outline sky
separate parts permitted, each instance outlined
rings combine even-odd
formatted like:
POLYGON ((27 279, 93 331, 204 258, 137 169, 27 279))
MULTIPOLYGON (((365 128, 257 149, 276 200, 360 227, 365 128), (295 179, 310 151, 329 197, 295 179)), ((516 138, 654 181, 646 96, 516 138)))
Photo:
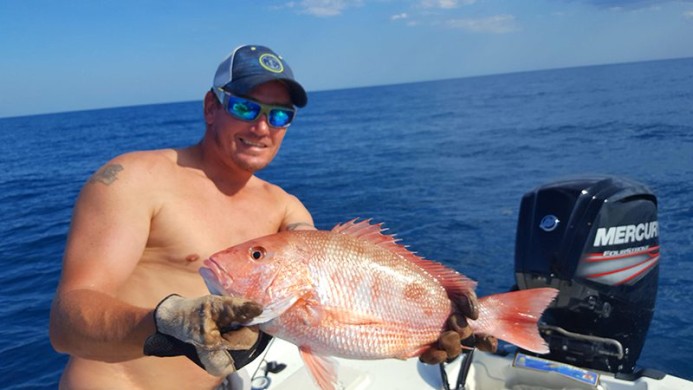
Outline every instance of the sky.
POLYGON ((577 66, 693 57, 693 0, 304 0, 300 1, 176 0, 0 0, 0 117, 7 117, 113 107, 200 100, 211 85, 216 66, 238 45, 257 44, 271 47, 288 62, 298 80, 309 92, 577 66))

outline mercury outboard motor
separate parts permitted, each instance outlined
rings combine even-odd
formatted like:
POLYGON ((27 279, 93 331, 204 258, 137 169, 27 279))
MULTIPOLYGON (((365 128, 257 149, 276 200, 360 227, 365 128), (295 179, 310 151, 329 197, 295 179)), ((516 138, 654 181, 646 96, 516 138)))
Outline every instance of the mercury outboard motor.
POLYGON ((519 288, 554 287, 560 290, 558 297, 544 315, 540 329, 550 348, 550 353, 544 357, 578 366, 617 373, 624 377, 633 372, 642 349, 654 310, 658 282, 659 240, 656 197, 647 187, 634 181, 615 177, 587 177, 549 183, 525 194, 522 198, 517 231, 515 257, 516 282, 519 288))

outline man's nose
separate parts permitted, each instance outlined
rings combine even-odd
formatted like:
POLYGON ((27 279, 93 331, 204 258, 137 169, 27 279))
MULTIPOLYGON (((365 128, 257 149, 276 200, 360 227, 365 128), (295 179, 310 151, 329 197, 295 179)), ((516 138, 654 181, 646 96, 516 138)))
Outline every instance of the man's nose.
POLYGON ((254 128, 254 132, 258 134, 264 134, 269 132, 270 128, 267 115, 263 113, 255 120, 253 128, 254 128))

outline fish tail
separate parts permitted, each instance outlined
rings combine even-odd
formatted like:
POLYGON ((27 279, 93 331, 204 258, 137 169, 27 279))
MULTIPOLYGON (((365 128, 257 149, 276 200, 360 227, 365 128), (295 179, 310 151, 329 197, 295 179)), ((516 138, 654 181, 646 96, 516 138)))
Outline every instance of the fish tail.
POLYGON ((558 289, 550 288, 536 288, 516 291, 488 296, 479 299, 479 310, 483 318, 476 322, 479 326, 473 326, 475 332, 488 334, 504 340, 527 350, 538 353, 549 353, 549 347, 539 333, 537 323, 542 314, 558 293, 558 289))

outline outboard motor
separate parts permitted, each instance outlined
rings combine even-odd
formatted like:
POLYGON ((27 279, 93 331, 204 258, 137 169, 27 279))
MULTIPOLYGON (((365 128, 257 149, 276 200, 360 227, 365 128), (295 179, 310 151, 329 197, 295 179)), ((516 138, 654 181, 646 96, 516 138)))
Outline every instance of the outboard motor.
POLYGON ((615 177, 587 177, 549 183, 525 194, 522 198, 517 231, 515 257, 516 282, 519 288, 554 287, 560 290, 558 297, 544 314, 540 329, 550 348, 550 354, 544 357, 578 366, 617 373, 624 377, 633 372, 642 349, 654 310, 658 281, 659 241, 656 197, 647 187, 634 181, 615 177))

